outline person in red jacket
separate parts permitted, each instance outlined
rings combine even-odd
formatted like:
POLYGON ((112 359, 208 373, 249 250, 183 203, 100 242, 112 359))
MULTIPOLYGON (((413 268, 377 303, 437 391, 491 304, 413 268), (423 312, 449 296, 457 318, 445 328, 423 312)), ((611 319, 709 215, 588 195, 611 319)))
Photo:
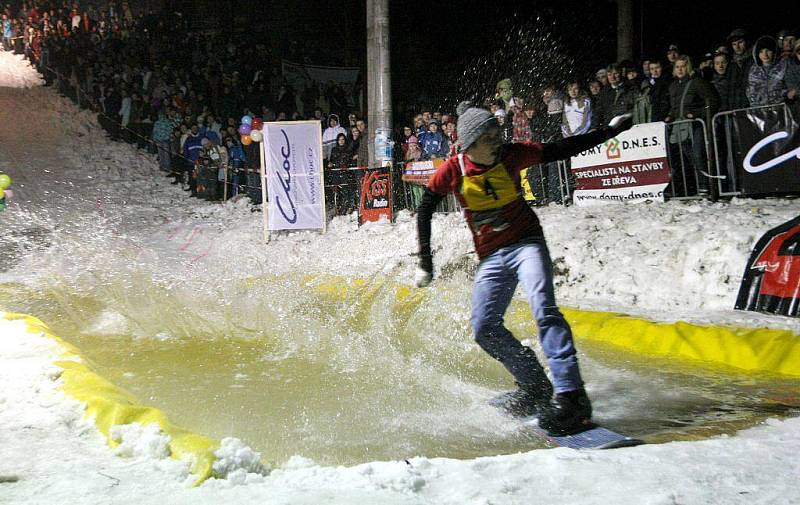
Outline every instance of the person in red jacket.
POLYGON ((471 319, 476 341, 489 355, 501 362, 513 376, 518 388, 499 397, 493 402, 515 416, 537 416, 541 428, 556 436, 579 432, 588 428, 591 417, 591 403, 584 389, 570 327, 556 305, 554 294, 552 264, 539 220, 522 196, 520 170, 533 165, 565 159, 591 148, 616 135, 630 124, 630 114, 615 117, 608 126, 550 143, 524 142, 503 145, 501 138, 501 130, 491 112, 464 102, 459 107, 457 129, 460 142, 459 153, 438 168, 427 185, 418 213, 419 264, 415 279, 418 288, 426 286, 432 281, 431 218, 437 204, 449 193, 454 193, 464 211, 480 262, 475 275, 471 319), (503 317, 518 283, 522 284, 538 326, 540 339, 553 379, 551 383, 532 350, 519 342, 503 324, 503 317))

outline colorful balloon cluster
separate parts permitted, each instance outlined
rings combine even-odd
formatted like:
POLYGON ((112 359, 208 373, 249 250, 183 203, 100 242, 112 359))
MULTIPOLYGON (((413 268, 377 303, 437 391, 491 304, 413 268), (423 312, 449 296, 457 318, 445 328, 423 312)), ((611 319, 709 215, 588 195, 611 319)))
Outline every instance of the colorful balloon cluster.
POLYGON ((258 117, 253 118, 251 115, 246 115, 241 118, 241 124, 238 130, 240 134, 240 138, 243 145, 248 145, 254 142, 261 142, 263 139, 262 127, 263 129, 263 120, 258 117))

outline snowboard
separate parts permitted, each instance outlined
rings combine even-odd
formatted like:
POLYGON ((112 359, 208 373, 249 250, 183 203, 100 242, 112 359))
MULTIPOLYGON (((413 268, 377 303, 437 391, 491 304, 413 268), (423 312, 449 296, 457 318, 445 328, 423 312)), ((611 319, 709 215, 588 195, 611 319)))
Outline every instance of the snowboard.
POLYGON ((560 447, 565 447, 575 449, 593 449, 597 450, 629 447, 644 444, 643 440, 629 437, 595 424, 588 424, 586 430, 575 434, 559 436, 554 436, 539 428, 535 418, 525 418, 523 422, 524 427, 539 436, 560 447))

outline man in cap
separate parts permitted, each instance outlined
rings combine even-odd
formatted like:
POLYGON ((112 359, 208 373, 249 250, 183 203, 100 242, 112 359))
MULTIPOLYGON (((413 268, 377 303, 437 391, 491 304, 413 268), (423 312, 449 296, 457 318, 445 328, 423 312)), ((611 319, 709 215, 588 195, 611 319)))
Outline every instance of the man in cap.
POLYGON ((417 287, 427 286, 432 280, 431 219, 437 204, 449 193, 454 193, 464 211, 480 262, 475 275, 471 321, 477 343, 491 356, 501 362, 514 377, 519 388, 496 399, 495 403, 515 416, 537 416, 541 427, 555 436, 587 430, 591 416, 591 403, 584 389, 570 327, 556 305, 554 293, 552 263, 538 218, 522 196, 520 170, 533 165, 565 159, 603 143, 628 127, 630 115, 615 117, 610 124, 587 133, 548 143, 524 142, 503 145, 497 119, 487 110, 462 102, 458 108, 459 153, 440 166, 429 181, 418 210, 419 263, 415 278, 417 287), (532 350, 519 342, 503 324, 503 317, 518 283, 522 284, 539 328, 540 339, 553 379, 551 383, 532 350))
POLYGON ((793 55, 796 38, 793 31, 784 29, 778 32, 777 41, 778 56, 775 61, 791 59, 793 55))
POLYGON ((750 106, 746 93, 749 73, 751 67, 753 63, 753 59, 748 50, 747 37, 745 30, 741 29, 734 29, 727 38, 727 42, 731 47, 733 54, 727 67, 728 105, 731 110, 746 108, 750 106))
POLYGON ((672 77, 673 75, 673 69, 674 63, 677 59, 680 54, 678 46, 675 44, 670 44, 666 52, 666 61, 664 70, 666 75, 672 77))

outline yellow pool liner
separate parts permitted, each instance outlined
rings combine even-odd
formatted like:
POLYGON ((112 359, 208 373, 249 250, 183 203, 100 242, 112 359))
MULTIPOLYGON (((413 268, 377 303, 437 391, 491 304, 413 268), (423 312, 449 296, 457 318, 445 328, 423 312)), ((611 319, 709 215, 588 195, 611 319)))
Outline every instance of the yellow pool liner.
POLYGON ((190 470, 196 478, 195 485, 198 485, 213 475, 214 453, 219 446, 219 441, 194 433, 172 424, 161 410, 153 407, 141 405, 133 395, 110 382, 93 371, 81 356, 79 350, 52 333, 42 321, 29 315, 10 313, 5 313, 3 317, 9 321, 21 320, 25 322, 29 333, 41 333, 58 343, 63 350, 61 359, 53 363, 64 371, 61 375, 64 393, 86 405, 86 417, 93 416, 96 426, 106 438, 110 446, 114 447, 119 444, 110 436, 111 426, 130 424, 136 422, 145 425, 156 423, 171 439, 168 446, 172 458, 190 462, 190 470))
MULTIPOLYGON (((561 309, 571 326, 576 339, 612 346, 636 354, 676 360, 702 368, 719 367, 755 373, 765 373, 800 378, 800 337, 790 331, 765 328, 748 329, 684 323, 658 323, 617 313, 561 309)), ((220 442, 171 424, 160 409, 139 404, 134 396, 95 373, 80 356, 78 349, 54 335, 44 323, 30 315, 5 313, 4 318, 10 320, 24 320, 30 333, 42 333, 60 344, 64 351, 62 359, 53 363, 62 368, 63 392, 86 404, 86 415, 91 416, 112 447, 118 445, 110 436, 110 427, 137 422, 143 424, 157 423, 165 434, 171 437, 169 447, 172 458, 191 461, 191 470, 198 485, 213 475, 214 453, 220 442)), ((350 316, 352 325, 360 326, 367 323, 369 306, 389 289, 393 315, 402 321, 410 319, 423 303, 436 303, 430 290, 418 289, 386 280, 366 280, 324 275, 305 275, 300 277, 291 276, 294 282, 300 282, 322 303, 355 305, 360 308, 350 316)), ((529 307, 523 300, 514 299, 506 315, 506 322, 511 327, 534 335, 536 331, 529 307)), ((245 286, 287 280, 285 276, 244 279, 245 286)))

